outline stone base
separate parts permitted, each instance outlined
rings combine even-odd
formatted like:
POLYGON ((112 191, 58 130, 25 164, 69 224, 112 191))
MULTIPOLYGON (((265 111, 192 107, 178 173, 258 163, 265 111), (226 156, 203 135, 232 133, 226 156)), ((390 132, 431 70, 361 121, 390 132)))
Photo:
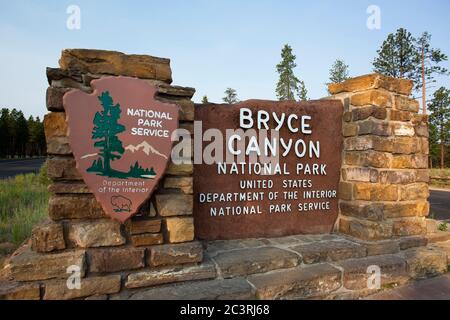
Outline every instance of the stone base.
MULTIPOLYGON (((300 235, 270 239, 255 239, 203 242, 203 257, 198 243, 150 247, 140 268, 117 271, 109 269, 107 260, 110 255, 120 260, 120 252, 92 254, 75 251, 76 259, 70 259, 70 254, 34 254, 25 246, 18 250, 5 266, 10 278, 0 284, 0 298, 7 299, 289 299, 356 299, 418 279, 435 276, 447 272, 450 241, 427 244, 427 237, 408 237, 399 239, 373 242, 365 242, 341 235, 300 235), (64 263, 69 260, 88 272, 81 274, 81 289, 68 290, 66 283, 67 278, 61 265, 52 269, 45 268, 46 264, 64 263), (378 266, 381 272, 380 287, 368 289, 369 276, 368 267, 378 266), (41 267, 39 275, 25 277, 21 271, 34 272, 33 261, 38 261, 41 267), (93 264, 98 271, 104 268, 104 272, 91 272, 93 264)), ((135 259, 140 261, 140 255, 136 254, 135 259)))

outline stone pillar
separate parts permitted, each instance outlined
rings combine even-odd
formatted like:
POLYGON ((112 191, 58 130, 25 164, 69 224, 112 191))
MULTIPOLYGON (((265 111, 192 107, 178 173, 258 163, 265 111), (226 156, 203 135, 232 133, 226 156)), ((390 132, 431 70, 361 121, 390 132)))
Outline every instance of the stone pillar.
POLYGON ((344 106, 343 127, 344 145, 340 187, 339 185, 340 211, 338 227, 339 232, 365 240, 374 240, 416 235, 424 235, 427 231, 425 218, 429 212, 429 204, 427 200, 429 193, 428 184, 429 180, 428 163, 428 135, 427 116, 418 114, 419 102, 409 97, 413 84, 410 80, 397 79, 376 74, 371 74, 351 79, 339 84, 330 84, 329 89, 335 99, 342 99, 344 106))
MULTIPOLYGON (((68 129, 63 104, 63 94, 74 88, 91 93, 90 81, 107 75, 137 77, 159 87, 158 99, 178 104, 180 111, 180 127, 193 131, 194 105, 191 99, 196 89, 169 85, 172 81, 170 60, 142 55, 128 55, 111 51, 75 49, 63 51, 59 62, 60 68, 48 68, 47 108, 49 112, 44 119, 48 153, 47 168, 52 184, 48 187, 51 193, 48 210, 50 219, 33 229, 30 244, 23 247, 11 258, 8 267, 8 280, 19 282, 39 281, 32 286, 34 296, 46 299, 68 299, 116 293, 129 283, 130 272, 188 263, 202 262, 203 252, 201 243, 194 241, 193 206, 193 165, 170 165, 154 194, 137 215, 123 225, 107 217, 91 192, 83 182, 77 170, 67 136, 68 129), (70 265, 78 268, 84 285, 82 290, 66 290, 67 269, 70 265), (45 295, 39 294, 39 287, 44 289, 45 295)), ((134 287, 139 286, 134 279, 134 287)))

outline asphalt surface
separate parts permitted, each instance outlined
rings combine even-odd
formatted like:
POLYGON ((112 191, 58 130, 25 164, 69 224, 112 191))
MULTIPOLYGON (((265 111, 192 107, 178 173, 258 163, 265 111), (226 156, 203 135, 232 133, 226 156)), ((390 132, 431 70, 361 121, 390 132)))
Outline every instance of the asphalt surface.
POLYGON ((4 179, 15 176, 19 174, 28 173, 37 173, 42 165, 45 161, 45 158, 35 158, 31 159, 16 159, 0 160, 0 179, 4 179))
MULTIPOLYGON (((15 175, 23 173, 27 173, 38 172, 40 168, 45 161, 45 158, 34 158, 36 159, 12 160, 0 160, 0 179, 3 179, 15 176, 15 175)), ((431 207, 430 212, 434 217, 435 219, 444 220, 450 220, 450 191, 430 190, 430 201, 431 207)))
POLYGON ((439 220, 450 220, 450 190, 448 191, 434 190, 430 190, 430 199, 429 197, 430 205, 430 215, 439 220))

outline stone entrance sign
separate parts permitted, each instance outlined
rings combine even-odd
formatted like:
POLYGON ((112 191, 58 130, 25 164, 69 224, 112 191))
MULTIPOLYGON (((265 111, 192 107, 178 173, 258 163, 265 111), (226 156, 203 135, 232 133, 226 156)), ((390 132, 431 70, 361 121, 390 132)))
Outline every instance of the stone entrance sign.
POLYGON ((150 197, 153 190, 164 173, 170 157, 172 143, 171 136, 178 126, 178 106, 155 101, 156 87, 136 78, 120 77, 108 77, 92 81, 93 94, 88 94, 78 90, 73 90, 65 94, 63 101, 67 116, 69 140, 80 174, 107 214, 122 223, 136 213, 144 201, 150 197))
MULTIPOLYGON (((337 193, 340 176, 342 144, 342 121, 343 107, 340 101, 281 102, 250 100, 233 105, 209 105, 196 108, 196 120, 202 121, 202 128, 205 136, 208 129, 218 129, 223 135, 223 140, 213 153, 224 151, 224 161, 208 164, 196 164, 194 172, 194 198, 195 231, 198 238, 207 240, 281 236, 295 234, 331 233, 338 215, 338 198, 337 193)), ((210 152, 212 141, 203 141, 203 153, 210 152)))

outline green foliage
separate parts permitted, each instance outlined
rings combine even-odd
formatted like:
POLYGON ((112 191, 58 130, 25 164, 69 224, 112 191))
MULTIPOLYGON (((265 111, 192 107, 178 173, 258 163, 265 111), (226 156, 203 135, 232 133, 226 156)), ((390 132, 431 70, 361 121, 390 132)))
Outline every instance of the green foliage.
POLYGON ((153 168, 149 169, 143 169, 141 165, 137 162, 134 164, 135 165, 130 167, 130 171, 128 173, 129 176, 132 177, 138 178, 142 178, 143 175, 148 176, 152 176, 156 175, 156 174, 153 168))
POLYGON ((448 223, 444 221, 444 223, 443 221, 440 225, 439 223, 438 230, 440 231, 444 231, 444 232, 448 231, 448 223))
POLYGON ((111 166, 110 162, 121 158, 121 156, 125 151, 121 142, 118 138, 118 134, 125 131, 125 127, 117 122, 120 119, 121 109, 119 104, 114 104, 113 100, 108 91, 104 91, 98 98, 100 101, 103 108, 103 111, 96 113, 93 121, 94 127, 92 134, 92 139, 97 140, 93 145, 100 150, 99 154, 103 159, 103 173, 107 175, 111 172, 111 166))
POLYGON ((378 57, 373 61, 374 71, 391 77, 411 79, 415 77, 418 58, 414 37, 405 28, 399 28, 395 34, 390 33, 378 51, 378 57))
POLYGON ((432 101, 428 105, 428 109, 430 112, 429 120, 430 126, 430 152, 432 156, 438 156, 440 166, 443 168, 446 166, 446 155, 449 156, 447 151, 450 143, 450 90, 443 87, 441 87, 434 93, 432 101))
POLYGON ((46 146, 43 122, 38 117, 35 119, 31 116, 27 121, 22 112, 16 109, 10 110, 4 107, 0 112, 0 134, 2 138, 0 140, 0 158, 15 157, 38 156, 44 155, 46 151, 46 146))
POLYGON ((222 98, 223 101, 228 104, 233 104, 239 102, 239 101, 237 98, 237 94, 235 89, 231 88, 227 88, 224 93, 225 93, 225 97, 222 98))
POLYGON ((277 71, 279 75, 279 79, 276 88, 276 92, 277 96, 280 101, 289 100, 293 101, 296 100, 295 95, 297 94, 299 100, 307 100, 307 91, 304 82, 300 80, 296 77, 294 73, 294 69, 297 65, 295 61, 296 61, 296 57, 293 53, 292 49, 287 43, 283 48, 281 54, 282 61, 276 66, 277 71))
POLYGON ((422 69, 423 69, 425 77, 426 84, 430 84, 435 82, 435 75, 447 75, 449 74, 447 69, 439 65, 441 63, 448 60, 448 57, 439 49, 431 48, 431 36, 428 32, 424 32, 416 41, 415 44, 417 52, 417 62, 416 60, 417 70, 412 79, 414 82, 415 90, 421 89, 423 84, 422 77, 422 69), (422 56, 423 58, 423 65, 422 62, 422 56))
POLYGON ((202 104, 208 104, 209 102, 208 98, 205 94, 202 98, 202 104))
POLYGON ((336 59, 329 71, 329 81, 326 85, 341 83, 349 79, 349 66, 345 64, 346 63, 342 60, 340 59, 336 59))
POLYGON ((48 196, 47 186, 47 182, 45 178, 45 167, 39 175, 33 174, 19 175, 14 178, 5 180, 0 180, 0 243, 5 241, 14 243, 18 245, 30 236, 33 225, 43 220, 47 215, 48 196))

